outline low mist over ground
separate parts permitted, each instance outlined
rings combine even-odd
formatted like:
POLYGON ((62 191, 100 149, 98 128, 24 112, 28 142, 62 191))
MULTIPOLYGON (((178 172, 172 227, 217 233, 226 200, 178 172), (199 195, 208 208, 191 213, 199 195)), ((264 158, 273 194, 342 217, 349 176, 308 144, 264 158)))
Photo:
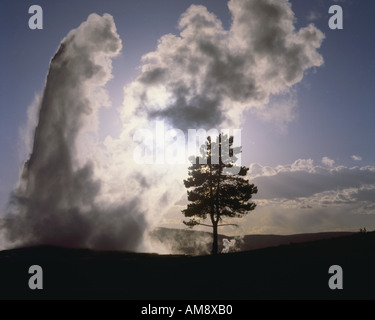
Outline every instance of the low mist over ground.
MULTIPOLYGON (((295 243, 334 238, 354 234, 353 232, 326 232, 322 233, 297 234, 293 235, 247 235, 240 237, 227 236, 219 234, 219 252, 225 251, 226 246, 228 246, 227 250, 230 252, 246 251, 295 243)), ((170 253, 175 254, 202 255, 210 254, 212 246, 212 233, 208 232, 178 229, 158 228, 151 232, 150 237, 155 246, 159 244, 165 247, 170 253)))

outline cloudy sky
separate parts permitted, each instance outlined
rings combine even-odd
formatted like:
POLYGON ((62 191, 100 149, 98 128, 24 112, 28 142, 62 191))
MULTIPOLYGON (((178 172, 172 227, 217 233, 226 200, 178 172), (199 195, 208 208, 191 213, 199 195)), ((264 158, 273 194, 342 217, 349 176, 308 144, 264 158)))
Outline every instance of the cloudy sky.
POLYGON ((375 73, 374 21, 375 5, 371 0, 312 1, 238 0, 182 0, 38 1, 44 12, 44 30, 30 30, 28 9, 34 2, 5 0, 0 3, 0 138, 1 161, 0 172, 0 218, 19 213, 21 222, 8 229, 8 241, 43 242, 92 247, 138 249, 146 231, 156 225, 179 227, 183 218, 180 212, 186 203, 182 181, 187 172, 186 165, 139 165, 132 160, 134 148, 133 134, 139 128, 154 128, 156 121, 164 120, 167 127, 180 129, 241 128, 243 149, 242 164, 250 167, 249 178, 258 186, 257 209, 241 221, 240 230, 225 230, 226 232, 279 234, 375 228, 375 129, 374 123, 375 73), (328 8, 337 3, 344 9, 344 30, 330 30, 328 8), (121 236, 127 225, 132 236, 121 236))

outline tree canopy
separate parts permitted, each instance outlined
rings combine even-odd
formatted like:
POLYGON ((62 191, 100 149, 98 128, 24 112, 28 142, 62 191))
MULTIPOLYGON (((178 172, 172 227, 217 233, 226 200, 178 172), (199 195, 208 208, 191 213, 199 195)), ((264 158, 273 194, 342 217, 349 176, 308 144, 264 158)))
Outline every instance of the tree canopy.
POLYGON ((201 156, 196 158, 191 167, 189 167, 188 178, 183 181, 187 190, 189 204, 182 212, 190 221, 184 221, 185 225, 192 227, 199 225, 207 226, 213 228, 213 243, 212 254, 218 254, 218 227, 231 224, 222 224, 224 218, 242 217, 256 208, 256 204, 250 201, 253 194, 257 193, 258 189, 245 178, 249 169, 236 163, 239 155, 242 151, 240 147, 233 148, 233 137, 220 134, 213 142, 211 137, 207 138, 206 144, 202 146, 200 150, 201 156), (209 217, 211 225, 201 223, 209 217))

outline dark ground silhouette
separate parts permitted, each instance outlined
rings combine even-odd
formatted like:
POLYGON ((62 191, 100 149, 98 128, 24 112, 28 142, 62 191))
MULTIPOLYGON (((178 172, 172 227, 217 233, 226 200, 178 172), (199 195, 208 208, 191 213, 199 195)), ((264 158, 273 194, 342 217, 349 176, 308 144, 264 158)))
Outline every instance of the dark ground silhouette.
POLYGON ((215 256, 203 256, 195 257, 187 256, 105 252, 47 247, 26 248, 0 252, 0 299, 143 299, 333 299, 375 299, 375 232, 364 234, 356 234, 332 239, 287 245, 245 252, 224 254, 215 256), (28 289, 28 268, 35 264, 42 266, 44 273, 44 290, 35 292, 28 289), (328 270, 331 265, 339 265, 343 268, 344 278, 344 290, 330 290, 328 286, 329 275, 328 270))

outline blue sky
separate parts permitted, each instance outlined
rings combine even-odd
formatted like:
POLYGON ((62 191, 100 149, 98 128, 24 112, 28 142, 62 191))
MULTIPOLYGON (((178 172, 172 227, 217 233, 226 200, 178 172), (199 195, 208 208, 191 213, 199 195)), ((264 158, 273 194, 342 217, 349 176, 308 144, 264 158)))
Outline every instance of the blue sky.
MULTIPOLYGON (((306 191, 288 197, 273 190, 273 195, 266 190, 267 197, 262 195, 261 188, 258 198, 263 207, 256 209, 265 214, 258 222, 249 219, 249 224, 257 224, 256 228, 249 227, 246 231, 253 232, 296 233, 300 231, 322 231, 346 229, 354 229, 366 222, 370 228, 375 228, 375 207, 370 197, 363 199, 359 195, 374 194, 375 181, 366 179, 375 169, 375 154, 373 145, 375 140, 375 45, 375 3, 370 0, 325 1, 321 0, 307 1, 292 0, 292 8, 296 18, 296 30, 313 23, 326 36, 318 51, 324 59, 323 65, 306 69, 302 80, 290 87, 287 94, 271 96, 269 113, 257 113, 251 110, 244 110, 242 118, 243 163, 251 167, 250 176, 264 186, 299 180, 294 175, 303 176, 303 182, 295 185, 306 191), (335 3, 341 5, 344 11, 344 30, 330 30, 328 26, 328 8, 335 3), (282 216, 284 211, 298 211, 298 206, 309 208, 308 219, 302 220, 306 226, 315 214, 323 222, 317 223, 314 228, 301 227, 300 218, 282 216), (334 197, 347 197, 348 201, 337 208, 324 192, 337 192, 334 197), (275 213, 275 203, 286 200, 295 202, 275 213), (353 185, 342 181, 363 175, 364 179, 353 185), (330 184, 329 190, 321 187, 310 193, 310 187, 320 183, 330 184), (284 217, 285 223, 278 230, 274 217, 284 217), (339 176, 334 184, 323 177, 332 176, 334 171, 339 176), (340 212, 349 210, 354 216, 342 218, 340 212), (324 210, 334 212, 330 219, 322 217, 324 210), (332 209, 322 206, 323 198, 329 203, 332 209), (364 207, 369 208, 365 215, 357 211, 364 207), (277 108, 285 104, 285 113, 277 108)), ((44 29, 31 31, 28 27, 28 8, 35 2, 2 0, 0 4, 0 145, 1 155, 0 178, 0 217, 5 214, 9 195, 17 183, 20 170, 27 156, 19 131, 26 127, 28 108, 43 88, 50 61, 62 40, 70 30, 79 26, 92 13, 108 13, 112 15, 123 44, 122 53, 113 60, 113 78, 107 86, 112 107, 99 111, 99 134, 102 141, 109 135, 115 139, 121 133, 122 123, 118 110, 124 103, 124 86, 128 85, 139 76, 142 56, 156 49, 160 37, 167 34, 179 35, 177 27, 180 16, 193 4, 203 5, 221 20, 225 30, 231 27, 231 17, 225 0, 199 0, 195 1, 151 0, 38 1, 44 12, 44 29)), ((163 220, 165 225, 175 225, 180 216, 173 216, 174 206, 163 220)))

